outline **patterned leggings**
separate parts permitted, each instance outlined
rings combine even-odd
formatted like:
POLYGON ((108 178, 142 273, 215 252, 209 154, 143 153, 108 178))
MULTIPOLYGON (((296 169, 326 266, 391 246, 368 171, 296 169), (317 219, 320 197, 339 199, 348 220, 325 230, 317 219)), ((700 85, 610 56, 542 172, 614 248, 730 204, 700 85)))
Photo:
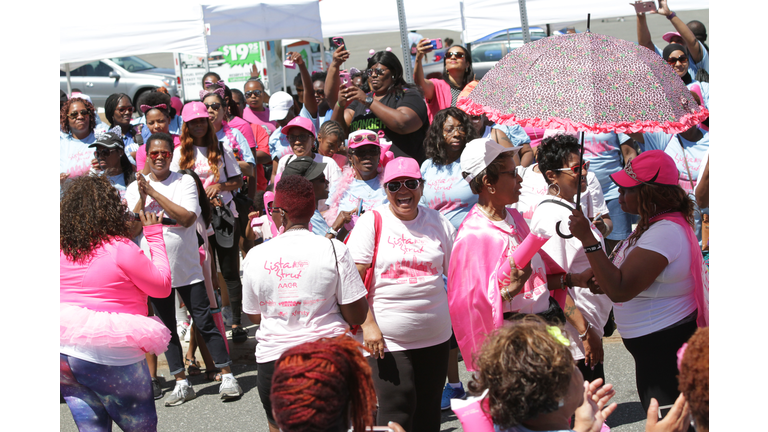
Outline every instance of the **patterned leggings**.
POLYGON ((72 414, 79 431, 83 432, 112 431, 112 420, 124 431, 131 432, 157 431, 157 417, 148 367, 145 360, 126 366, 110 366, 97 364, 60 354, 60 390, 72 414))

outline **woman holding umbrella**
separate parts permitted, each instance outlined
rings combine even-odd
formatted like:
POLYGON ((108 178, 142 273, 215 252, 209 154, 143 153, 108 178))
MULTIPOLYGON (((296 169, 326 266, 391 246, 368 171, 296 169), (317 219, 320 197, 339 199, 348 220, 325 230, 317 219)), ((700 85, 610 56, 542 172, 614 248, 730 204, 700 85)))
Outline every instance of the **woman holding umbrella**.
POLYGON ((679 394, 677 377, 676 352, 700 326, 708 326, 708 308, 702 274, 702 256, 692 229, 694 204, 678 183, 678 172, 672 157, 659 150, 651 150, 643 153, 610 178, 620 186, 620 203, 625 212, 640 215, 638 227, 627 240, 619 244, 610 258, 599 252, 601 246, 591 230, 589 221, 577 210, 572 211, 570 231, 582 243, 599 288, 593 287, 593 293, 605 293, 614 303, 614 316, 625 346, 633 356, 636 364, 636 382, 643 409, 648 410, 651 397, 656 398, 661 406, 673 404, 679 394))

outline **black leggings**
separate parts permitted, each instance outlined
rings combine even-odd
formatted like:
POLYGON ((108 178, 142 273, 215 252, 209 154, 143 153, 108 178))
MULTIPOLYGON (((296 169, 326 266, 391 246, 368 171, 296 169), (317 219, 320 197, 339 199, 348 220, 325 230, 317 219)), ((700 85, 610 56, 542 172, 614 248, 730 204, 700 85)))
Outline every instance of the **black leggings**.
POLYGON ((272 413, 271 394, 271 384, 276 362, 276 360, 271 362, 261 363, 257 363, 257 387, 261 402, 266 414, 269 423, 277 428, 277 425, 272 413))
POLYGON ((425 432, 439 432, 441 424, 441 397, 448 365, 449 341, 430 347, 403 351, 385 352, 385 359, 375 359, 368 357, 379 406, 376 424, 385 427, 389 421, 397 422, 408 432, 414 431, 425 432))
MULTIPOLYGON (((651 397, 655 398, 661 406, 673 404, 679 395, 678 385, 677 352, 682 345, 691 337, 697 328, 694 314, 694 320, 673 327, 636 338, 623 338, 623 343, 635 360, 636 370, 636 384, 640 400, 643 407, 643 412, 647 412, 651 397)), ((666 414, 667 410, 662 410, 662 414, 666 414)))
POLYGON ((175 298, 177 290, 191 315, 197 328, 200 332, 213 359, 216 367, 220 368, 228 366, 232 363, 226 348, 224 340, 214 321, 210 311, 210 304, 204 283, 202 281, 190 285, 174 288, 169 296, 165 298, 150 298, 155 313, 171 332, 171 338, 168 349, 165 353, 171 375, 184 371, 184 353, 176 329, 177 324, 176 319, 175 298))
POLYGON ((208 237, 212 249, 216 251, 216 255, 218 260, 218 264, 228 289, 229 299, 232 312, 233 324, 240 325, 241 321, 242 299, 242 285, 240 277, 240 255, 239 240, 240 236, 238 220, 235 219, 233 247, 229 248, 224 248, 218 245, 216 241, 215 234, 208 237))

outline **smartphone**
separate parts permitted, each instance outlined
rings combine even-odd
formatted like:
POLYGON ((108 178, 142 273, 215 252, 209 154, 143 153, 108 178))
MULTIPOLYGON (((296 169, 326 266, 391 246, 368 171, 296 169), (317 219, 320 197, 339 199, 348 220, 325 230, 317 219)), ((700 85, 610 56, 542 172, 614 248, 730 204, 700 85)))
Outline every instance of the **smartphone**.
POLYGON ((444 48, 443 47, 442 39, 441 39, 437 38, 439 39, 430 39, 430 43, 432 44, 432 50, 440 49, 444 48))
POLYGON ((287 54, 285 62, 283 63, 286 68, 295 69, 295 64, 292 59, 291 61, 289 54, 288 56, 287 54))
POLYGON ((345 43, 342 37, 335 37, 331 39, 334 44, 336 49, 342 46, 345 46, 345 43))
POLYGON ((657 7, 654 1, 637 1, 632 4, 635 8, 636 12, 639 13, 657 12, 657 7))
POLYGON ((340 74, 341 86, 345 88, 349 87, 351 85, 349 72, 341 72, 340 74))

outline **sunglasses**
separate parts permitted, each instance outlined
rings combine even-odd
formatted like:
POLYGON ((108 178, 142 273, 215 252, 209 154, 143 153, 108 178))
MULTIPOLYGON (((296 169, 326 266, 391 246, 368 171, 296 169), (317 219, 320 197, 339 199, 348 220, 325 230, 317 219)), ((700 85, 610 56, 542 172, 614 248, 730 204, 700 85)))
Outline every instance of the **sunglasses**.
POLYGON ((126 106, 122 107, 118 107, 115 109, 119 112, 123 113, 127 112, 130 113, 134 112, 134 107, 130 106, 126 106))
POLYGON ((686 56, 681 56, 676 58, 674 57, 670 57, 665 61, 669 64, 673 66, 678 62, 682 64, 689 62, 686 56))
POLYGON ((262 90, 251 90, 253 91, 248 91, 244 93, 244 94, 246 98, 262 96, 263 92, 262 90))
POLYGON ((353 143, 360 143, 364 141, 376 142, 377 144, 378 140, 378 135, 374 134, 358 134, 360 135, 356 135, 349 140, 353 143))
POLYGON ((297 141, 301 142, 305 142, 311 138, 313 136, 310 134, 305 134, 291 134, 287 136, 289 143, 297 142, 297 141))
POLYGON ((368 149, 362 150, 358 149, 354 149, 351 154, 359 159, 378 158, 380 154, 380 150, 378 148, 374 149, 368 149))
POLYGON ((77 115, 82 115, 83 117, 87 117, 90 115, 90 111, 86 110, 81 110, 79 111, 75 111, 68 114, 68 117, 71 119, 75 119, 79 116, 77 115))
POLYGON ((205 105, 207 109, 214 109, 212 110, 217 111, 220 109, 221 105, 221 103, 214 103, 210 104, 203 104, 205 105))
POLYGON ((444 128, 443 131, 445 135, 450 135, 456 133, 464 133, 464 134, 468 131, 462 126, 456 126, 458 127, 454 127, 444 128))
POLYGON ((449 52, 445 54, 446 59, 453 59, 451 58, 463 59, 465 56, 466 55, 462 52, 449 52))
POLYGON ((100 158, 103 159, 107 158, 112 152, 117 149, 111 148, 113 149, 107 149, 95 150, 94 153, 94 157, 98 159, 100 158))
POLYGON ((153 151, 149 153, 149 157, 153 160, 156 160, 160 155, 161 157, 161 154, 164 159, 169 159, 172 155, 172 153, 168 151, 153 151))
POLYGON ((389 70, 385 70, 380 68, 375 68, 377 69, 370 69, 366 70, 367 75, 370 77, 374 77, 383 76, 389 70))
POLYGON ((590 165, 590 161, 585 161, 582 166, 578 166, 578 165, 572 167, 562 168, 554 170, 555 171, 570 171, 574 173, 574 174, 578 174, 581 170, 587 171, 588 170, 590 165))
POLYGON ((323 96, 324 94, 324 90, 314 90, 314 94, 319 96, 323 96))
POLYGON ((279 210, 283 210, 282 208, 278 207, 273 207, 273 202, 269 202, 267 206, 267 211, 270 216, 272 216, 274 211, 279 210))
POLYGON ((421 182, 421 179, 410 179, 406 180, 397 182, 393 181, 387 183, 387 187, 388 191, 394 193, 400 190, 403 185, 410 190, 417 190, 421 182))

